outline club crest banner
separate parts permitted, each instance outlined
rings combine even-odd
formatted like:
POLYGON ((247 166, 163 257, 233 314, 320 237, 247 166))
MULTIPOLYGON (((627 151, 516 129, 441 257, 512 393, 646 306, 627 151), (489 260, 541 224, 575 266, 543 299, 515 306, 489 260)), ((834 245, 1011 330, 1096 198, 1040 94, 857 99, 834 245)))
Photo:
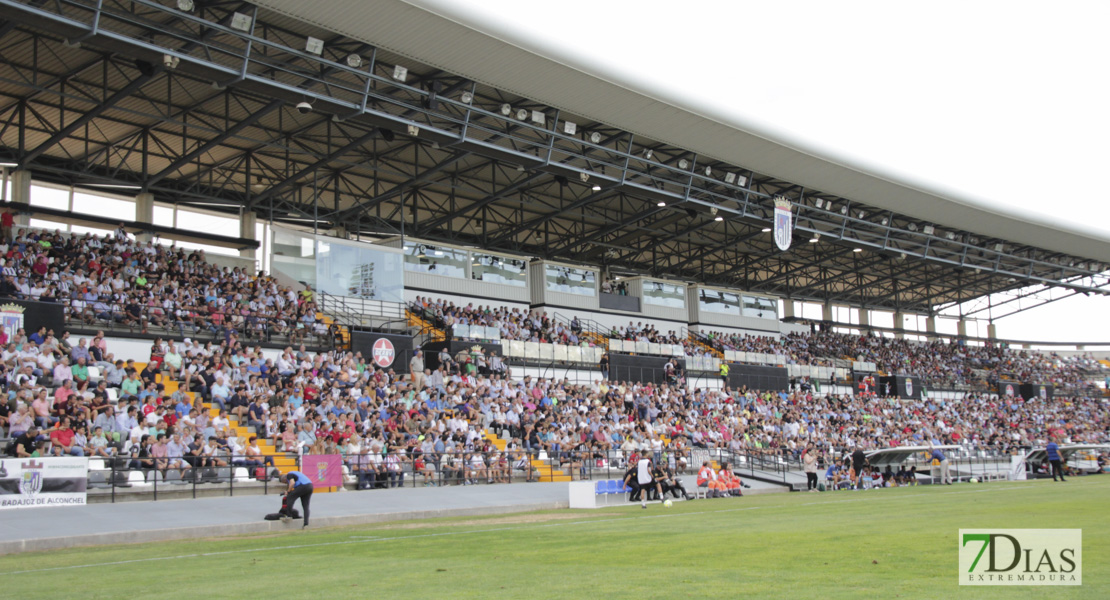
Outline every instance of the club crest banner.
POLYGON ((777 247, 782 251, 786 251, 790 248, 792 241, 792 205, 790 201, 785 198, 779 197, 775 198, 774 221, 774 240, 777 247))
POLYGON ((22 508, 47 506, 86 505, 88 459, 80 457, 67 457, 51 458, 25 458, 3 459, 0 463, 0 509, 22 508))
POLYGON ((342 459, 341 455, 304 455, 301 460, 302 464, 301 472, 311 479, 314 488, 327 487, 339 487, 343 486, 342 459))

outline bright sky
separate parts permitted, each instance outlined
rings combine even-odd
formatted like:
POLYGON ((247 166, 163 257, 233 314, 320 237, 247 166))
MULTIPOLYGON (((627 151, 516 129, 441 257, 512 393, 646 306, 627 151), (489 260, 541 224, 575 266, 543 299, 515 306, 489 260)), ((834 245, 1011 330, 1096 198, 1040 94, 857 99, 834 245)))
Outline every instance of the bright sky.
MULTIPOLYGON (((1110 2, 935 2, 924 4, 889 2, 744 2, 732 0, 639 1, 407 0, 412 3, 580 69, 680 105, 708 108, 754 130, 834 156, 843 156, 874 169, 985 204, 993 203, 1110 237, 1110 191, 1098 179, 1110 158, 1110 77, 1106 76, 1110 44, 1110 2)), ((1000 338, 1110 342, 1109 299, 1079 297, 998 321, 1000 338)))

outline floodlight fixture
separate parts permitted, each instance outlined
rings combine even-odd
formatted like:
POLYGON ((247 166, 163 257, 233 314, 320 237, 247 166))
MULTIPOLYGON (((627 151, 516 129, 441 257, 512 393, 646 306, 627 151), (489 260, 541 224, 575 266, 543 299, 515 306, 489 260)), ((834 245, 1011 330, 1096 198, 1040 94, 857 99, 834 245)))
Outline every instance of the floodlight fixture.
POLYGON ((599 144, 602 138, 600 133, 595 131, 595 132, 590 133, 589 137, 589 141, 594 144, 599 144))
POLYGON ((923 228, 923 233, 927 235, 933 235, 935 231, 935 228, 931 225, 925 225, 923 228))
POLYGON ((403 83, 407 80, 408 70, 406 67, 399 65, 395 65, 392 75, 392 78, 398 81, 403 83))
POLYGON ((522 108, 517 111, 516 116, 518 120, 526 120, 529 115, 529 111, 522 108))
POLYGON ((363 60, 361 56, 357 54, 352 53, 346 57, 346 62, 349 67, 354 68, 359 68, 363 65, 363 60))
POLYGON ((180 11, 187 12, 192 12, 195 7, 194 0, 177 0, 177 7, 180 11))
POLYGON ((230 24, 231 28, 245 32, 250 32, 252 28, 253 20, 251 16, 243 13, 235 12, 232 17, 230 24))
POLYGON ((689 166, 689 162, 685 159, 680 159, 678 163, 679 168, 683 170, 686 170, 689 166))
POLYGON ((473 101, 473 94, 468 91, 464 91, 460 97, 460 101, 466 104, 471 104, 473 101))
POLYGON ((317 55, 321 55, 324 47, 324 43, 323 40, 310 36, 306 40, 305 50, 306 52, 317 55))
POLYGON ((512 108, 510 104, 506 103, 503 103, 500 108, 500 111, 503 116, 510 116, 512 112, 512 108))
POLYGON ((569 121, 564 121, 564 133, 568 135, 575 135, 576 133, 577 127, 576 123, 569 121))
POLYGON ((734 173, 726 173, 724 179, 727 184, 734 184, 736 181, 736 174, 734 173))
POLYGON ((657 207, 664 207, 666 206, 666 202, 664 201, 658 201, 657 203, 657 207))

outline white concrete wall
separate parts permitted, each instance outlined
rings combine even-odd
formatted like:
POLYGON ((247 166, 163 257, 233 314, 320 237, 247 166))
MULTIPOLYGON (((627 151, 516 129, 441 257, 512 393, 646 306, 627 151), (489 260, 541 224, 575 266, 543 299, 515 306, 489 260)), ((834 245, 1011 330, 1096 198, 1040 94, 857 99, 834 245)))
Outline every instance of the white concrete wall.
POLYGON ((231 269, 238 267, 246 270, 250 275, 257 275, 257 262, 255 259, 239 257, 210 253, 205 252, 205 258, 208 263, 221 267, 227 267, 231 269))
MULTIPOLYGON (((146 363, 149 359, 152 340, 109 337, 106 337, 108 345, 108 352, 113 354, 116 359, 125 360, 131 359, 136 361, 146 363)), ((262 353, 265 358, 275 359, 281 355, 281 350, 263 349, 262 353)), ((170 339, 179 342, 183 339, 177 336, 163 339, 170 339)), ((80 337, 73 340, 75 344, 80 337)))
POLYGON ((527 304, 530 300, 528 286, 519 287, 470 279, 462 277, 453 277, 410 271, 405 270, 404 278, 406 289, 406 299, 408 299, 407 292, 409 287, 436 291, 423 293, 423 295, 436 295, 451 293, 495 299, 490 302, 501 301, 508 303, 513 302, 527 304))
MULTIPOLYGON (((496 308, 502 307, 515 308, 519 308, 526 311, 530 308, 527 301, 521 302, 516 302, 498 298, 485 298, 473 297, 456 294, 433 292, 426 292, 422 290, 415 290, 406 288, 404 292, 404 297, 407 302, 413 302, 417 296, 429 298, 435 300, 442 299, 450 302, 454 302, 456 306, 466 306, 472 303, 475 307, 480 306, 492 306, 496 308)), ((406 278, 410 274, 406 273, 406 278)))
POLYGON ((775 338, 781 337, 779 333, 759 330, 708 324, 704 323, 697 325, 693 325, 688 328, 692 331, 708 332, 712 331, 732 334, 761 336, 775 338))

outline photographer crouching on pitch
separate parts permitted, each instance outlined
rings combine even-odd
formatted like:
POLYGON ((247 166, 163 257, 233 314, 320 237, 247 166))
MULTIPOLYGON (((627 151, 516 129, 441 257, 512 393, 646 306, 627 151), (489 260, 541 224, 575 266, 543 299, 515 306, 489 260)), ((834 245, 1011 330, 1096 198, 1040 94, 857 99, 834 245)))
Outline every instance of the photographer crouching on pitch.
POLYGON ((284 483, 288 483, 288 488, 286 496, 286 505, 291 511, 296 500, 300 499, 302 508, 304 513, 302 528, 306 528, 309 523, 310 501, 314 490, 313 485, 310 479, 302 473, 298 471, 292 471, 287 474, 282 475, 279 480, 284 483))

